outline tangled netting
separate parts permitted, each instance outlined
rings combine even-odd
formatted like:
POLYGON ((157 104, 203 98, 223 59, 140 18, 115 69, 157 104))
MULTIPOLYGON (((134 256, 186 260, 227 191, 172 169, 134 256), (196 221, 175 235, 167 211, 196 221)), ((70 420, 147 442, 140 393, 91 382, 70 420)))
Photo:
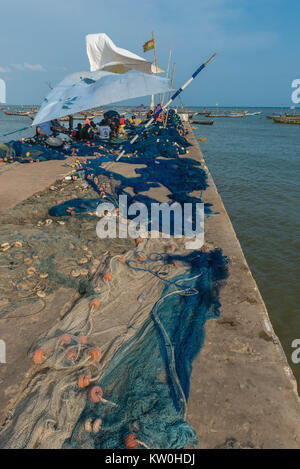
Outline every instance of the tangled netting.
MULTIPOLYGON (((141 164, 145 167, 135 169, 136 177, 127 177, 106 167, 102 163, 114 162, 115 156, 110 153, 99 153, 97 159, 86 159, 74 162, 74 166, 77 170, 75 177, 84 178, 99 195, 100 199, 88 200, 78 199, 64 202, 53 207, 50 211, 50 216, 62 216, 81 213, 94 210, 102 199, 108 199, 118 208, 118 196, 127 195, 129 204, 136 202, 142 202, 150 210, 151 204, 159 201, 144 193, 151 189, 163 186, 168 189, 170 202, 177 202, 182 205, 186 203, 202 203, 201 198, 191 195, 195 191, 201 192, 208 187, 206 172, 201 168, 201 163, 191 158, 185 157, 178 158, 179 154, 186 154, 189 144, 182 134, 186 132, 178 124, 178 117, 172 112, 169 117, 168 126, 164 128, 157 124, 150 127, 141 140, 132 145, 133 157, 122 157, 120 162, 134 165, 141 164), (115 192, 116 197, 112 199, 103 187, 102 180, 103 175, 119 182, 115 192), (163 156, 169 158, 157 158, 163 156), (128 189, 132 190, 134 196, 128 189)), ((212 214, 211 204, 205 203, 205 214, 212 214)), ((109 152, 114 152, 110 148, 109 152)))
POLYGON ((194 252, 188 256, 171 256, 189 266, 187 273, 167 281, 160 300, 155 304, 149 317, 135 336, 118 351, 109 365, 103 377, 97 384, 103 390, 106 400, 101 399, 98 403, 91 402, 92 393, 70 439, 65 443, 65 447, 120 448, 128 447, 128 436, 133 435, 140 447, 153 448, 180 448, 198 443, 195 432, 185 420, 189 393, 189 382, 193 360, 198 353, 204 341, 204 324, 208 318, 219 316, 218 282, 227 276, 226 265, 220 251, 215 251, 208 254, 194 252), (87 432, 86 427, 101 419, 101 426, 98 432, 87 432))
MULTIPOLYGON (((124 147, 124 138, 113 139, 109 142, 101 141, 98 139, 87 141, 74 142, 67 136, 67 140, 64 146, 60 148, 48 148, 45 142, 34 141, 36 138, 13 141, 0 145, 0 161, 11 163, 16 161, 20 163, 30 163, 41 162, 51 160, 64 160, 69 156, 78 156, 82 155, 87 156, 108 157, 113 154, 115 160, 115 152, 124 147)), ((172 111, 170 111, 166 129, 159 123, 151 126, 133 146, 125 145, 127 152, 134 152, 134 155, 149 157, 153 157, 153 155, 159 155, 167 157, 175 157, 186 153, 186 149, 190 145, 184 137, 186 131, 182 125, 179 117, 172 111)), ((127 137, 135 135, 139 128, 126 121, 125 129, 127 137)))
POLYGON ((153 248, 153 241, 148 241, 134 251, 128 252, 124 259, 106 257, 94 277, 94 288, 101 305, 87 297, 79 300, 66 317, 35 344, 30 353, 41 368, 32 380, 6 427, 0 435, 0 447, 35 448, 85 447, 96 448, 128 448, 128 434, 140 447, 167 448, 182 448, 188 444, 196 444, 195 432, 185 421, 192 361, 201 348, 204 338, 204 324, 208 318, 218 316, 220 303, 218 298, 220 283, 227 275, 227 260, 218 249, 209 253, 196 251, 188 255, 176 254, 158 254, 148 250, 153 248))

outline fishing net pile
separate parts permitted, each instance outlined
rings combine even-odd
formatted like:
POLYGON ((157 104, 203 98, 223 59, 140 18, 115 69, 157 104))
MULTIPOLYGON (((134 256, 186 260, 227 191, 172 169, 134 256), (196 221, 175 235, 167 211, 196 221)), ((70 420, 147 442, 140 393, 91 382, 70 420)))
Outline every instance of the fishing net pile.
MULTIPOLYGON (((64 145, 59 148, 51 148, 47 146, 46 141, 38 141, 34 138, 11 141, 6 144, 0 144, 0 162, 11 163, 15 162, 24 163, 37 163, 52 160, 64 160, 69 156, 85 156, 108 157, 122 149, 124 145, 124 138, 118 138, 107 142, 97 139, 85 141, 73 141, 67 136, 64 145)), ((179 117, 171 110, 169 114, 168 121, 166 128, 160 123, 153 125, 143 134, 142 138, 135 143, 133 147, 125 145, 129 153, 134 152, 134 156, 144 156, 150 158, 154 155, 159 155, 167 157, 175 157, 186 153, 188 146, 190 146, 185 137, 186 131, 182 125, 179 117)), ((130 124, 127 119, 125 129, 128 137, 134 135, 140 128, 130 124)))
MULTIPOLYGON (((135 243, 132 239, 104 239, 100 241, 96 234, 96 226, 99 219, 92 208, 91 200, 95 200, 95 191, 84 181, 80 179, 73 181, 60 181, 43 192, 35 195, 16 206, 0 213, 0 319, 31 315, 37 313, 43 309, 51 294, 61 287, 83 295, 92 294, 93 290, 90 279, 104 252, 109 249, 114 253, 124 253, 135 243), (53 204, 58 202, 67 203, 78 196, 89 205, 90 211, 77 216, 58 218, 50 217, 49 210, 53 204)), ((110 187, 109 180, 103 176, 102 181, 104 186, 110 187)), ((97 198, 94 208, 99 204, 97 198)))
POLYGON ((68 314, 35 344, 30 352, 39 367, 25 393, 0 436, 0 445, 4 448, 74 448, 122 448, 135 446, 157 448, 182 448, 186 445, 196 444, 195 432, 185 421, 192 362, 203 344, 205 323, 208 318, 219 316, 219 283, 227 277, 227 261, 218 249, 209 253, 197 251, 187 255, 179 254, 182 248, 178 239, 174 249, 166 241, 164 254, 153 252, 152 248, 162 248, 161 240, 155 245, 155 241, 146 241, 124 256, 105 257, 96 272, 93 283, 96 296, 81 298, 68 314))
MULTIPOLYGON (((74 176, 85 180, 95 191, 99 195, 99 199, 89 200, 77 199, 54 206, 50 211, 50 216, 63 216, 83 213, 96 208, 97 204, 106 200, 118 207, 118 196, 127 195, 128 203, 143 202, 149 210, 152 203, 158 201, 146 194, 151 188, 162 186, 168 188, 170 203, 177 202, 181 204, 202 202, 200 198, 192 195, 193 192, 205 190, 208 186, 206 172, 201 168, 201 163, 188 157, 178 157, 181 152, 186 154, 189 144, 185 137, 179 133, 180 127, 177 115, 170 113, 167 129, 157 124, 150 127, 144 138, 131 146, 131 157, 123 157, 120 161, 134 166, 141 163, 144 167, 136 169, 136 177, 127 177, 112 169, 109 163, 115 160, 114 150, 108 147, 107 151, 101 149, 95 159, 84 159, 73 164, 76 171, 74 176), (102 177, 118 182, 114 186, 114 197, 111 196, 111 191, 106 191, 102 183, 102 177), (175 150, 176 154, 163 157, 165 145, 170 144, 175 150), (154 139, 157 145, 157 149, 153 144, 154 139)), ((206 203, 205 208, 206 215, 211 213, 210 204, 206 203)))

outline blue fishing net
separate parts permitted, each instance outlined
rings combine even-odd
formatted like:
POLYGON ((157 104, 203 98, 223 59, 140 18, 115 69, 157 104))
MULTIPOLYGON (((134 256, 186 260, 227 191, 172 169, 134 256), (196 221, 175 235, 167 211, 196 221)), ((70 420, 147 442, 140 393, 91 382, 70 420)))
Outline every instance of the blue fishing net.
POLYGON ((99 383, 94 383, 101 387, 108 402, 92 403, 87 397, 86 406, 70 438, 64 444, 64 448, 74 448, 93 447, 99 449, 121 449, 126 447, 126 437, 132 433, 140 443, 140 447, 181 449, 188 445, 197 445, 196 431, 186 422, 186 408, 189 395, 189 384, 193 361, 203 345, 205 321, 210 318, 219 316, 219 292, 220 284, 227 276, 227 258, 223 257, 221 250, 215 250, 208 253, 196 251, 186 256, 169 256, 165 261, 170 262, 175 259, 185 263, 189 268, 186 274, 167 281, 161 298, 154 307, 149 317, 135 336, 116 353, 99 383), (86 419, 94 420, 101 418, 103 424, 97 433, 90 433, 83 431, 86 419))
MULTIPOLYGON (((133 156, 120 158, 120 161, 129 164, 144 164, 144 168, 136 169, 137 177, 126 177, 115 171, 103 168, 102 163, 115 160, 114 151, 123 145, 119 143, 103 142, 99 145, 89 142, 76 144, 76 153, 89 155, 96 152, 97 158, 84 160, 78 169, 77 176, 85 179, 99 195, 103 194, 102 183, 103 177, 111 178, 119 183, 114 196, 127 195, 129 203, 140 202, 145 204, 150 211, 152 203, 159 202, 153 198, 141 193, 155 187, 164 186, 169 190, 170 203, 177 202, 181 204, 188 203, 202 203, 201 198, 190 195, 194 191, 204 191, 208 186, 206 172, 201 168, 201 163, 191 158, 185 157, 178 158, 179 154, 185 154, 187 149, 190 145, 184 136, 178 132, 186 133, 176 115, 172 112, 169 117, 167 128, 163 128, 159 123, 152 125, 142 138, 128 148, 133 156), (134 197, 130 194, 127 188, 133 189, 134 197), (169 157, 165 159, 157 159, 161 156, 169 157)), ((94 207, 95 201, 86 202, 77 199, 59 206, 53 207, 49 213, 53 216, 71 215, 67 208, 72 206, 77 214, 87 211, 87 204, 93 204, 88 207, 94 207)), ((205 214, 212 213, 210 204, 205 204, 205 214)), ((99 203, 103 200, 99 198, 99 203)))

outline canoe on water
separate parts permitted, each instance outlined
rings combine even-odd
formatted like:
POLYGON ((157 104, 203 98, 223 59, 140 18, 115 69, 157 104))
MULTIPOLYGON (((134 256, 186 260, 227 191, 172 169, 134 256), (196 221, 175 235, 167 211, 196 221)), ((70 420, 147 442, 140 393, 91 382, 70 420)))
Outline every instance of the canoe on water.
POLYGON ((300 118, 296 119, 280 117, 279 118, 275 117, 274 116, 273 121, 276 123, 287 124, 300 125, 300 118))
POLYGON ((196 120, 191 122, 191 124, 200 125, 213 125, 215 121, 214 119, 210 120, 196 120))

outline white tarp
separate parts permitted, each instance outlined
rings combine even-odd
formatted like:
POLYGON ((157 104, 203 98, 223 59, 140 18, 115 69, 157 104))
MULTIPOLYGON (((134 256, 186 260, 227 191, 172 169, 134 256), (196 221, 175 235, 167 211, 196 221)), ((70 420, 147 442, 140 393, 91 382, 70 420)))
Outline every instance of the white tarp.
POLYGON ((50 120, 113 103, 134 98, 167 92, 170 88, 170 80, 156 75, 151 75, 135 71, 131 71, 123 75, 102 71, 94 72, 79 72, 68 76, 54 88, 43 102, 40 109, 35 118, 32 125, 36 125, 50 120))
POLYGON ((0 103, 6 103, 6 85, 4 80, 2 79, 0 79, 0 103))
POLYGON ((160 69, 156 71, 156 67, 152 63, 133 53, 125 49, 117 47, 109 37, 104 33, 100 33, 98 34, 90 34, 86 36, 86 41, 87 53, 90 63, 90 70, 92 71, 103 70, 118 73, 125 73, 130 70, 137 70, 148 74, 155 73, 159 73, 160 69))

